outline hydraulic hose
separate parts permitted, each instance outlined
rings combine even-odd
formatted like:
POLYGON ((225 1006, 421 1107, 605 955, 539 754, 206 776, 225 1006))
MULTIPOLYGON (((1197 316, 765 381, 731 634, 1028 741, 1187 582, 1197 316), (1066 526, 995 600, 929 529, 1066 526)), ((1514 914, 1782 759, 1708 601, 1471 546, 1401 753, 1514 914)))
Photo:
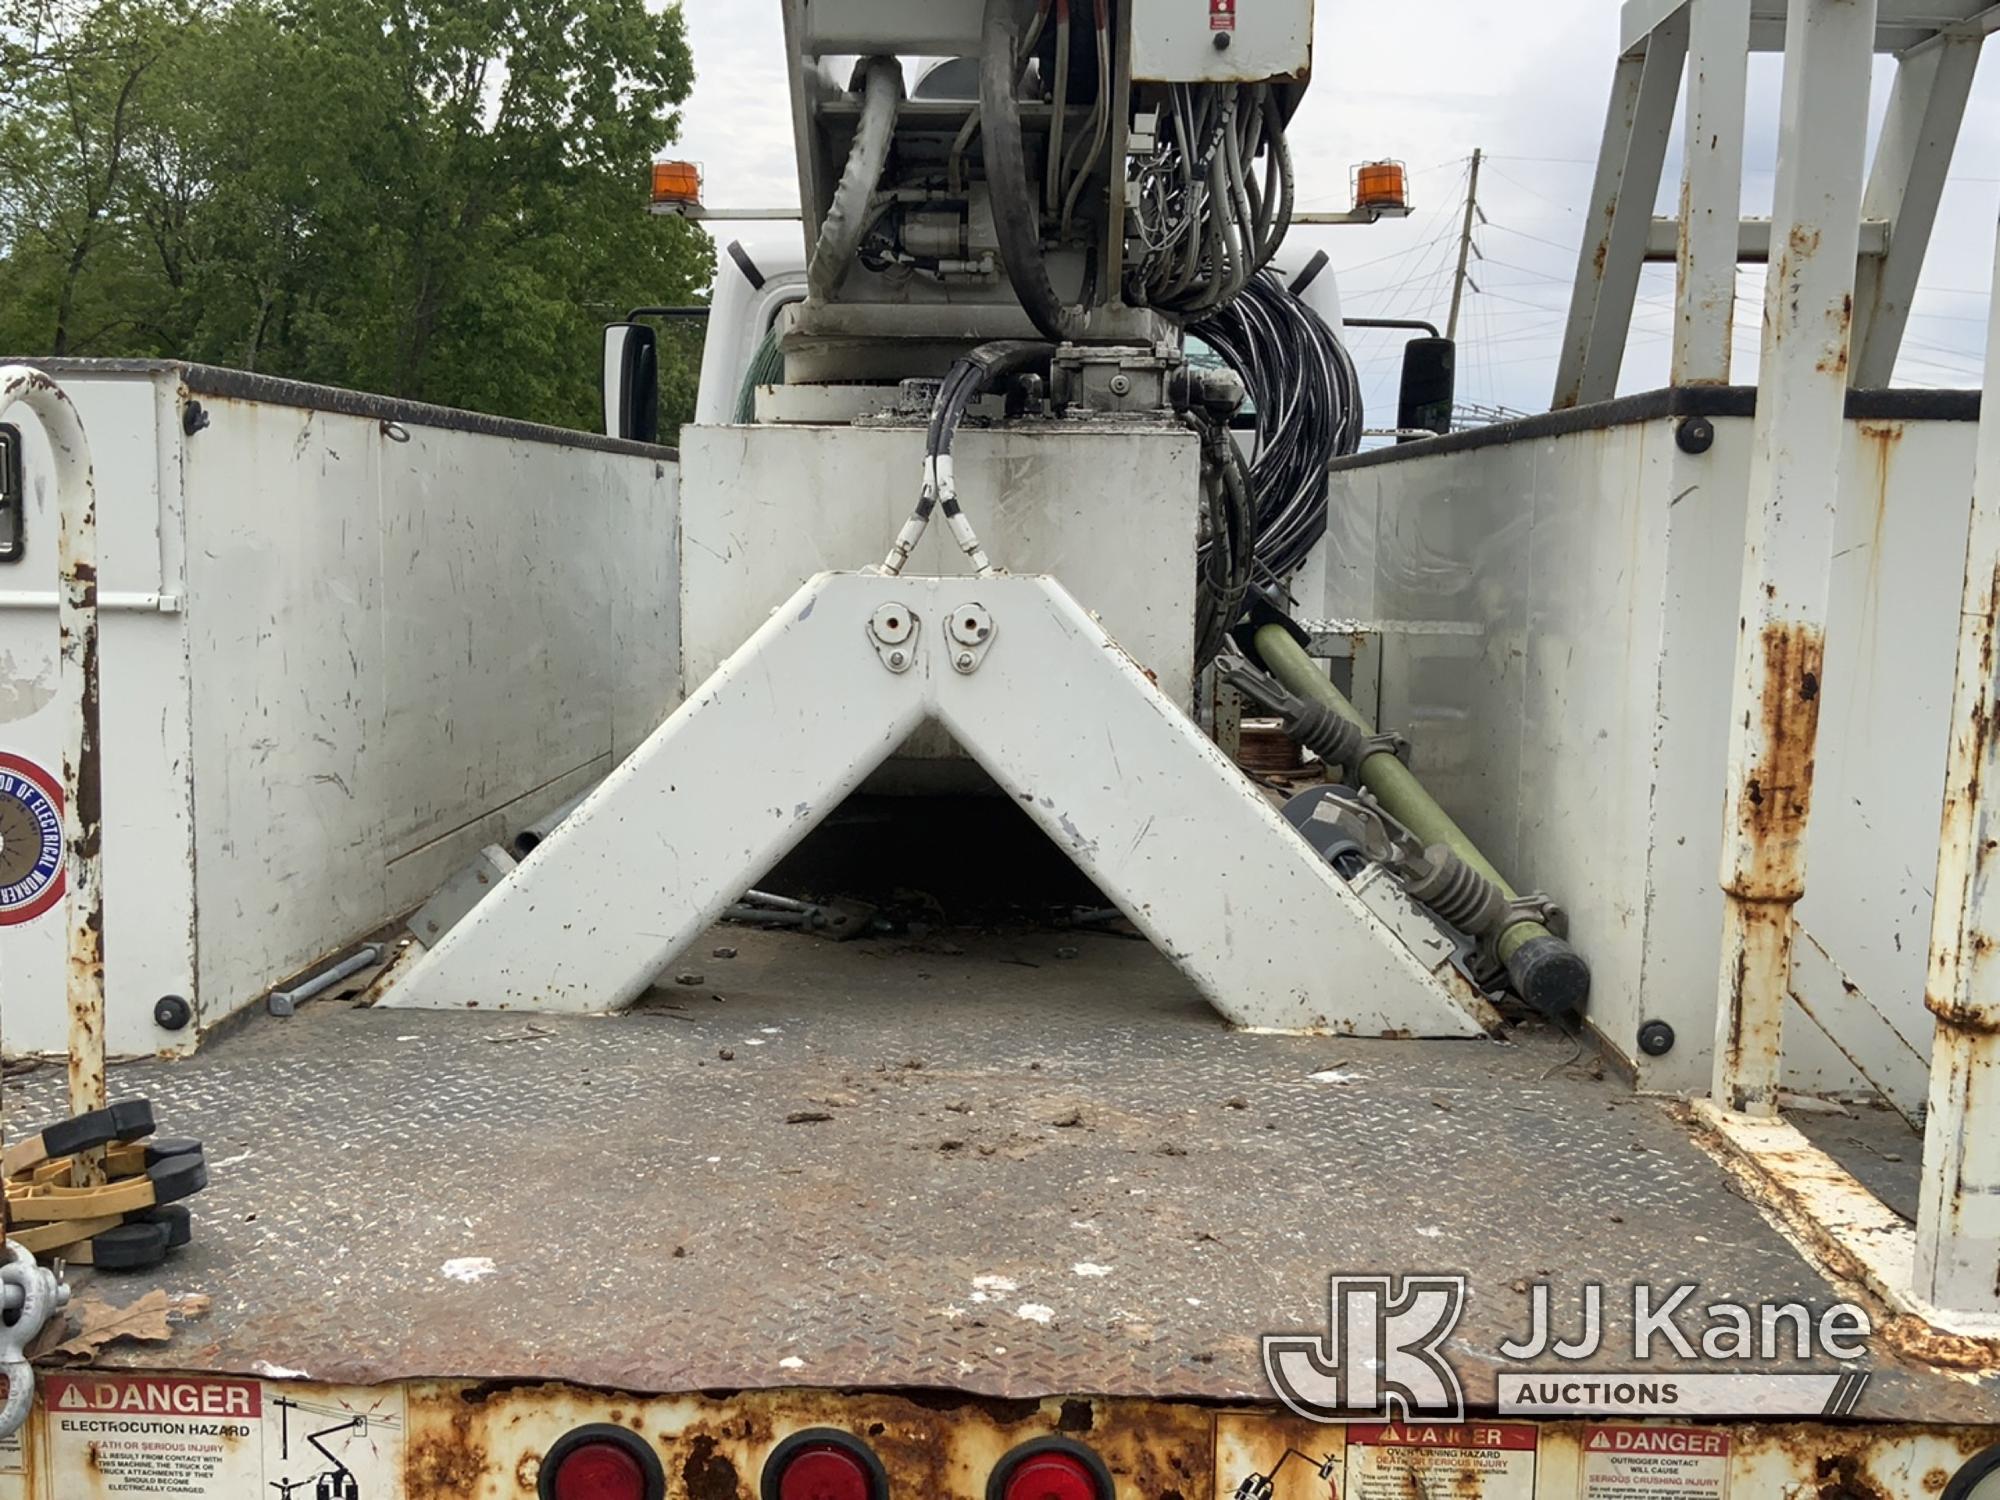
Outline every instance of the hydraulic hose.
MULTIPOLYGON (((1535 1009, 1558 1019, 1581 1012, 1588 998, 1591 974, 1580 954, 1539 920, 1525 917, 1505 926, 1496 936, 1496 950, 1516 992, 1535 1009)), ((1395 754, 1385 749, 1366 756, 1353 773, 1384 809, 1427 845, 1443 845, 1513 902, 1517 892, 1395 754)), ((1294 696, 1329 707, 1369 736, 1375 734, 1372 725, 1320 670, 1285 626, 1271 622, 1254 630, 1253 644, 1264 669, 1294 696)))
POLYGON ((887 163, 903 87, 902 66, 892 57, 873 57, 862 64, 864 104, 846 166, 820 230, 808 271, 809 296, 817 303, 830 299, 856 258, 863 237, 876 216, 870 209, 887 163))
POLYGON ((1054 352, 1053 346, 1032 341, 1004 340, 980 345, 954 363, 940 387, 928 429, 921 495, 880 569, 885 576, 898 577, 927 528, 934 509, 941 509, 955 540, 981 577, 993 569, 973 526, 958 504, 952 454, 956 432, 965 412, 978 397, 1016 375, 1038 371, 1046 375, 1054 352))
POLYGON ((1040 185, 1030 179, 1019 104, 1017 65, 1021 43, 1021 16, 1017 0, 985 0, 980 61, 981 144, 1003 266, 1027 316, 1047 339, 1059 343, 1073 340, 1082 329, 1085 309, 1064 304, 1051 279, 1042 244, 1038 207, 1040 185))

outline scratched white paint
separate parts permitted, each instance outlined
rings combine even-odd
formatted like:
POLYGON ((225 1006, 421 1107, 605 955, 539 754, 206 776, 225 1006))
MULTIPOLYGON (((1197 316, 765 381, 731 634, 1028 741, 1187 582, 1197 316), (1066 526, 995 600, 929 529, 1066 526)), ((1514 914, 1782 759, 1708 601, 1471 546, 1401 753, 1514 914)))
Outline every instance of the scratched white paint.
MULTIPOLYGON (((478 847, 572 796, 646 736, 677 699, 675 472, 649 458, 403 424, 410 441, 394 443, 376 420, 198 395, 210 425, 184 437, 177 375, 158 369, 62 372, 90 433, 99 476, 101 587, 109 597, 163 600, 165 609, 106 608, 102 622, 108 1048, 116 1055, 191 1048, 202 1029, 426 896, 478 847), (198 1025, 172 1034, 153 1024, 153 1004, 166 993, 195 999, 198 1025)), ((56 766, 62 728, 39 683, 54 681, 54 606, 0 609, 0 748, 56 766)), ((61 911, 8 932, 9 1051, 56 1051, 63 1043, 61 911)), ((55 584, 49 461, 39 433, 26 421, 27 559, 0 572, 0 592, 49 595, 55 584)))
MULTIPOLYGON (((956 450, 959 495, 995 563, 1010 573, 1052 573, 1183 706, 1191 699, 1195 576, 1191 567, 1199 509, 1198 444, 1192 433, 1068 430, 1046 433, 965 431, 956 450), (1116 504, 1104 479, 1117 475, 1116 504)), ((865 430, 764 426, 683 430, 683 676, 690 688, 702 682, 807 579, 823 571, 853 570, 876 563, 914 504, 922 459, 922 430, 865 430), (798 524, 801 503, 811 506, 812 525, 798 524)), ((869 788, 985 784, 941 731, 925 726, 869 788)), ((915 552, 908 574, 960 574, 968 565, 942 524, 935 524, 915 552)))
POLYGON ((741 891, 760 878, 927 719, 940 724, 1228 1019, 1240 1025, 1355 1034, 1474 1035, 1491 1015, 1443 986, 1278 815, 1272 806, 1055 581, 1002 575, 973 580, 828 573, 801 589, 535 852, 384 994, 385 1005, 442 1008, 479 1004, 563 1012, 614 1010, 636 998, 741 891), (974 603, 992 613, 992 648, 973 672, 955 668, 945 624, 974 603), (888 603, 918 623, 908 672, 893 671, 869 644, 868 623, 888 603), (1185 874, 1197 862, 1227 879, 1230 899, 1219 906, 1185 874), (1091 704, 1097 733, 1073 734, 1077 703, 1091 704))
POLYGON ((188 443, 190 612, 204 993, 243 998, 427 896, 474 853, 584 789, 654 726, 678 696, 673 667, 673 470, 651 459, 404 424, 408 442, 393 441, 374 420, 210 399, 213 425, 188 443), (252 856, 209 859, 210 847, 252 856))
MULTIPOLYGON (((1519 886, 1547 888, 1571 913, 1572 937, 1593 967, 1592 1023, 1634 1061, 1646 1088, 1707 1091, 1720 925, 1720 817, 1752 424, 1722 417, 1708 454, 1680 454, 1670 420, 1633 424, 1335 473, 1331 506, 1337 555, 1348 560, 1329 580, 1327 615, 1392 622, 1383 643, 1380 722, 1411 735, 1415 765, 1448 808, 1519 886), (1638 1055, 1636 1030, 1652 1018, 1673 1024, 1679 1043, 1665 1059, 1638 1055), (1393 629, 1439 622, 1475 627, 1469 635, 1393 629)), ((1910 1070, 1869 1037, 1887 1026, 1927 1057, 1932 1023, 1922 1004, 1975 429, 1973 422, 1849 423, 1841 466, 1808 886, 1797 917, 1833 961, 1800 964, 1793 977, 1833 1025, 1863 1002, 1881 1014, 1850 1049, 1910 1070), (1845 973, 1866 1002, 1834 988, 1845 973)), ((1851 1063, 1794 1004, 1784 1021, 1788 1087, 1809 1092, 1863 1087, 1851 1063)))
POLYGON ((0 724, 12 724, 32 717, 53 702, 57 687, 57 674, 55 662, 31 651, 25 654, 26 660, 18 660, 11 651, 0 650, 0 724))

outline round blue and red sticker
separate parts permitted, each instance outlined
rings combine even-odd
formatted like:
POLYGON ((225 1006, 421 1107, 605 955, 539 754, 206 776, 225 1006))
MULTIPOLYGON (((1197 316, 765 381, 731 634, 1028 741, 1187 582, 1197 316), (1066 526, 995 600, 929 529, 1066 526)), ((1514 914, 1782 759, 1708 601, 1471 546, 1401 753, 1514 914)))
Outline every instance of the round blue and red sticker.
POLYGON ((0 752, 0 926, 20 925, 41 915, 60 902, 64 889, 64 842, 62 822, 62 794, 59 782, 38 765, 20 757, 0 752))

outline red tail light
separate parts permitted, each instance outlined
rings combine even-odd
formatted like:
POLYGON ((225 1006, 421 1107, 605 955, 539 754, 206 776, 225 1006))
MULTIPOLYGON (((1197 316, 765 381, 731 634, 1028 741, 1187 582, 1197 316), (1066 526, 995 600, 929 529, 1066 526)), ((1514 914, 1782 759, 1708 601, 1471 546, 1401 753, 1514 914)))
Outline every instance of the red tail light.
POLYGON ((664 1471, 655 1453, 629 1430, 607 1424, 594 1424, 573 1430, 553 1444, 542 1459, 538 1486, 539 1500, 663 1500, 665 1489, 664 1471))
POLYGON ((1065 1438, 1047 1438, 1021 1445, 1002 1458, 989 1479, 987 1500, 1115 1500, 1114 1482, 1100 1457, 1084 1445, 1065 1438))
POLYGON ((610 1443, 593 1443, 580 1446, 567 1455, 558 1468, 553 1488, 554 1500, 645 1500, 644 1474, 637 1460, 622 1446, 610 1443))
POLYGON ((764 1467, 760 1483, 761 1500, 889 1500, 887 1475, 879 1459, 865 1444, 838 1429, 810 1429, 790 1436, 776 1447, 764 1467))
POLYGON ((829 1445, 800 1452, 794 1456, 780 1477, 779 1488, 781 1500, 872 1500, 870 1478, 864 1466, 856 1456, 846 1450, 829 1445))
POLYGON ((1070 1454, 1046 1453, 1026 1459, 1014 1469, 1005 1486, 1005 1500, 1105 1500, 1099 1493, 1095 1479, 1083 1461, 1070 1454))

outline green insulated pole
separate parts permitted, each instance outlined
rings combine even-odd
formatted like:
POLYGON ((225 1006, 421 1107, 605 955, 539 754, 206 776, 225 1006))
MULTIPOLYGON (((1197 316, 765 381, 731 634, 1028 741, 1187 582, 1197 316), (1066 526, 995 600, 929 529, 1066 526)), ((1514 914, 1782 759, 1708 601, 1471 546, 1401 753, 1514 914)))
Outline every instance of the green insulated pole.
MULTIPOLYGON (((1581 1010, 1589 991, 1589 969, 1573 948, 1536 919, 1523 918, 1507 924, 1496 936, 1496 950, 1518 993, 1539 1011, 1558 1016, 1581 1010)), ((1387 812, 1426 845, 1444 845, 1513 901, 1519 894, 1397 756, 1385 749, 1369 755, 1352 772, 1387 812)), ((1294 696, 1326 706, 1370 736, 1375 728, 1330 680, 1287 629, 1275 623, 1257 628, 1253 642, 1267 672, 1294 696)))

